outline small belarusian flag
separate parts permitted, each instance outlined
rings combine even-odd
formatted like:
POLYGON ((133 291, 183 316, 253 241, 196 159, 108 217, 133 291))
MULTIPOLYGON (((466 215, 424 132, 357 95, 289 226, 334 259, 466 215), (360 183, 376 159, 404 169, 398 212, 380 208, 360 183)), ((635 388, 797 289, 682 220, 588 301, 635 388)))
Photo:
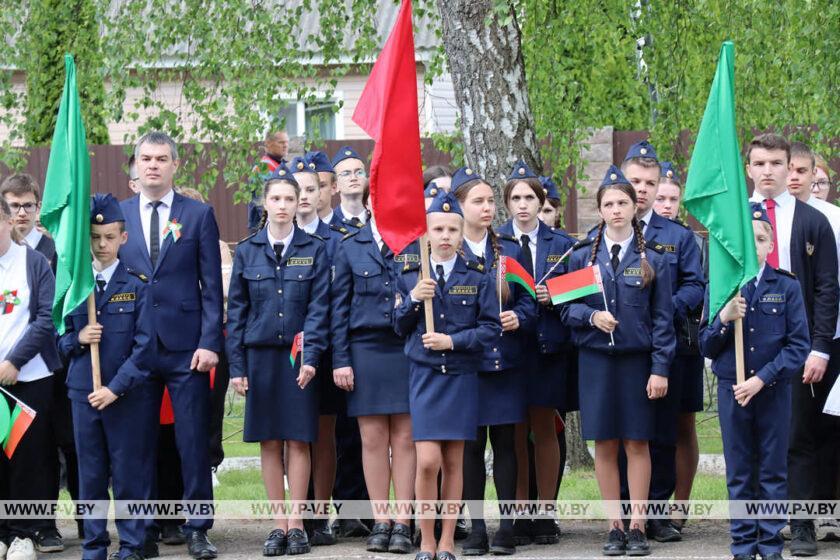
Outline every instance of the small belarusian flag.
POLYGON ((500 275, 505 281, 518 283, 527 290, 530 295, 536 299, 534 279, 517 260, 506 256, 500 256, 500 275))
POLYGON ((298 353, 299 351, 302 357, 303 352, 304 336, 304 332, 302 331, 295 335, 291 349, 290 354, 290 362, 293 368, 295 366, 298 353))
POLYGON ((553 305, 557 305, 583 297, 602 292, 602 282, 600 273, 600 269, 596 266, 587 266, 582 269, 550 279, 546 283, 547 288, 553 305))
MULTIPOLYGON (((34 420, 36 412, 20 401, 15 398, 16 404, 10 415, 7 400, 0 395, 0 442, 8 459, 11 459, 18 445, 26 432, 34 420)), ((3 392, 14 398, 11 394, 4 390, 3 392)))

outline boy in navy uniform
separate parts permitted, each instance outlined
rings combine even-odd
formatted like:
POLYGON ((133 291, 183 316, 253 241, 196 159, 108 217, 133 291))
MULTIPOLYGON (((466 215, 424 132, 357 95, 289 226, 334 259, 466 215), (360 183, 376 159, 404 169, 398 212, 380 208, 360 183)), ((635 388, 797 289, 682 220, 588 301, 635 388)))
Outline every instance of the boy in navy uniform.
MULTIPOLYGON (((802 292, 793 274, 764 264, 774 246, 771 222, 760 203, 752 203, 753 226, 759 267, 758 276, 741 289, 740 295, 729 301, 714 318, 704 317, 701 324, 700 344, 703 355, 712 359, 712 370, 718 378, 718 404, 730 500, 787 500, 787 455, 791 410, 791 381, 806 361, 811 346, 802 292), (732 321, 743 317, 746 381, 736 385, 735 347, 732 321)), ((780 532, 785 525, 785 519, 766 519, 754 520, 732 519, 730 523, 732 541, 730 548, 736 560, 752 560, 759 554, 765 560, 780 560, 784 544, 780 532)), ((708 290, 704 309, 708 310, 708 290)))
MULTIPOLYGON (((93 196, 91 208, 91 248, 95 280, 94 289, 98 324, 88 325, 87 303, 83 303, 67 317, 65 334, 59 339, 59 349, 69 363, 66 385, 71 402, 76 450, 79 462, 79 499, 84 500, 108 500, 109 477, 112 482, 114 498, 118 500, 146 500, 150 498, 155 463, 147 459, 154 454, 157 415, 155 393, 148 379, 154 350, 151 341, 151 324, 147 305, 145 276, 129 270, 117 257, 119 249, 126 241, 125 220, 118 201, 110 194, 93 196), (102 387, 93 389, 90 346, 99 343, 102 387)), ((145 532, 145 519, 135 518, 116 520, 120 541, 119 560, 140 559, 145 532)), ((110 539, 107 530, 107 519, 84 519, 83 559, 105 560, 110 539)))

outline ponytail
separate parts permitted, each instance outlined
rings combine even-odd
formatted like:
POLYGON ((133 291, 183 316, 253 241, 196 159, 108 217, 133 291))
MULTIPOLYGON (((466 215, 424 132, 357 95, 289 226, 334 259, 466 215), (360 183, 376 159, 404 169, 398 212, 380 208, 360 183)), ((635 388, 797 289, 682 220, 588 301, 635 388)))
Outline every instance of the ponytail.
POLYGON ((266 209, 264 208, 259 222, 257 227, 257 231, 262 230, 265 226, 267 222, 268 218, 268 213, 266 209))
POLYGON ((602 220, 599 225, 597 233, 592 244, 590 263, 590 265, 594 265, 596 261, 598 250, 601 243, 606 225, 605 221, 602 220))
POLYGON ((642 229, 637 219, 634 217, 632 221, 637 251, 640 253, 642 276, 642 288, 646 287, 655 279, 655 273, 653 268, 648 261, 646 253, 646 242, 643 235, 642 229))

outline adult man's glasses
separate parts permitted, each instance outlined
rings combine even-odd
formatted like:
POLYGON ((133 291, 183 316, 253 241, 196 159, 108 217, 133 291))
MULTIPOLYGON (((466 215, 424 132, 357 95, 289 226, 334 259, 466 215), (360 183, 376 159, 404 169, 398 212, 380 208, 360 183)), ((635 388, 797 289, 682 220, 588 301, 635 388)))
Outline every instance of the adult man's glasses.
POLYGON ((365 178, 367 175, 365 169, 359 169, 354 171, 350 170, 346 170, 338 173, 338 177, 345 178, 349 178, 354 175, 359 178, 365 178))
POLYGON ((831 181, 824 179, 812 182, 811 188, 811 192, 820 192, 830 189, 831 185, 831 181))
POLYGON ((26 214, 31 214, 35 212, 37 208, 37 204, 30 202, 22 204, 16 203, 9 203, 9 207, 13 215, 14 214, 18 214, 22 208, 26 214))

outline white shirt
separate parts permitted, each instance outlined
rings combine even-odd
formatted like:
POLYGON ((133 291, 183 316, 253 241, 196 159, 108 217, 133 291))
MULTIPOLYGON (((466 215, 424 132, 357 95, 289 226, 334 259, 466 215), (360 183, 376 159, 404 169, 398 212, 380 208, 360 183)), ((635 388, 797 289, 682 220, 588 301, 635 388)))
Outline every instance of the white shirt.
POLYGON ((24 240, 29 247, 33 249, 36 249, 42 238, 43 234, 39 231, 37 227, 33 227, 31 231, 25 236, 24 240))
POLYGON ((332 222, 334 216, 334 212, 330 209, 330 213, 326 216, 320 219, 324 222, 328 224, 332 222))
POLYGON ((298 226, 304 231, 309 234, 315 234, 319 225, 320 219, 316 217, 316 218, 311 221, 305 225, 301 225, 298 220, 298 226))
POLYGON ((532 266, 532 270, 536 272, 537 243, 539 227, 539 221, 536 226, 532 231, 527 233, 520 230, 517 226, 515 220, 512 223, 514 235, 521 248, 521 235, 528 235, 529 239, 529 247, 531 250, 532 266))
POLYGON ((644 235, 651 221, 653 212, 654 212, 652 207, 646 214, 639 219, 640 225, 643 220, 644 225, 642 228, 642 234, 644 235))
POLYGON ((373 218, 371 218, 370 223, 372 235, 380 251, 382 250, 383 244, 384 242, 373 218))
POLYGON ((115 259, 113 263, 103 270, 98 272, 94 264, 93 269, 94 278, 98 279, 100 275, 105 281, 105 286, 102 290, 107 289, 107 286, 111 279, 119 263, 119 259, 115 259))
MULTIPOLYGON (((150 242, 150 231, 152 211, 152 200, 147 197, 141 192, 139 195, 139 203, 142 227, 147 249, 150 255, 151 240, 150 242)), ((161 229, 159 239, 161 248, 163 244, 163 232, 169 220, 170 213, 174 197, 174 190, 171 190, 160 199, 161 204, 157 208, 159 219, 159 225, 161 229)))
POLYGON ((265 225, 268 241, 273 251, 274 245, 279 242, 283 243, 283 247, 282 256, 285 256, 289 249, 292 239, 294 235, 295 228, 292 226, 290 233, 284 238, 279 240, 274 238, 271 233, 269 225, 265 225))
POLYGON ((485 257, 485 253, 488 235, 486 232, 484 236, 480 241, 476 242, 472 241, 465 236, 464 241, 476 257, 485 257))
MULTIPOLYGON (((840 207, 820 199, 812 195, 807 203, 821 212, 828 220, 834 234, 838 252, 838 262, 840 262, 840 207)), ((839 315, 835 333, 835 339, 840 338, 840 317, 839 315)), ((838 278, 840 278, 840 269, 838 272, 838 278)))
POLYGON ((437 262, 434 257, 430 257, 431 267, 432 272, 436 281, 438 279, 436 267, 439 265, 443 266, 444 274, 444 280, 447 281, 454 267, 457 256, 457 254, 450 259, 446 261, 441 262, 437 262))
POLYGON ((612 248, 615 244, 620 246, 620 250, 618 256, 620 262, 624 257, 634 237, 633 233, 626 239, 620 242, 611 240, 605 232, 603 237, 607 251, 611 259, 612 253, 612 248))
POLYGON ((367 220, 367 212, 363 209, 359 215, 354 216, 347 210, 342 206, 340 206, 342 214, 343 214, 346 220, 351 221, 355 218, 358 218, 361 223, 365 224, 367 220))
MULTIPOLYGON (((789 271, 791 270, 791 263, 790 252, 792 229, 795 206, 796 199, 786 190, 774 198, 776 205, 775 211, 776 227, 776 243, 779 259, 779 268, 789 271)), ((754 202, 761 202, 763 207, 766 209, 765 197, 756 189, 750 200, 754 202)))
MULTIPOLYGON (((12 310, 8 313, 0 314, 0 361, 4 360, 28 331, 30 322, 30 305, 31 293, 27 278, 27 264, 26 247, 12 242, 9 249, 4 255, 0 256, 0 296, 9 298, 8 306, 12 310)), ((29 382, 48 377, 52 374, 39 353, 21 368, 18 377, 19 382, 29 382)), ((7 306, 5 302, 0 305, 7 306)))

